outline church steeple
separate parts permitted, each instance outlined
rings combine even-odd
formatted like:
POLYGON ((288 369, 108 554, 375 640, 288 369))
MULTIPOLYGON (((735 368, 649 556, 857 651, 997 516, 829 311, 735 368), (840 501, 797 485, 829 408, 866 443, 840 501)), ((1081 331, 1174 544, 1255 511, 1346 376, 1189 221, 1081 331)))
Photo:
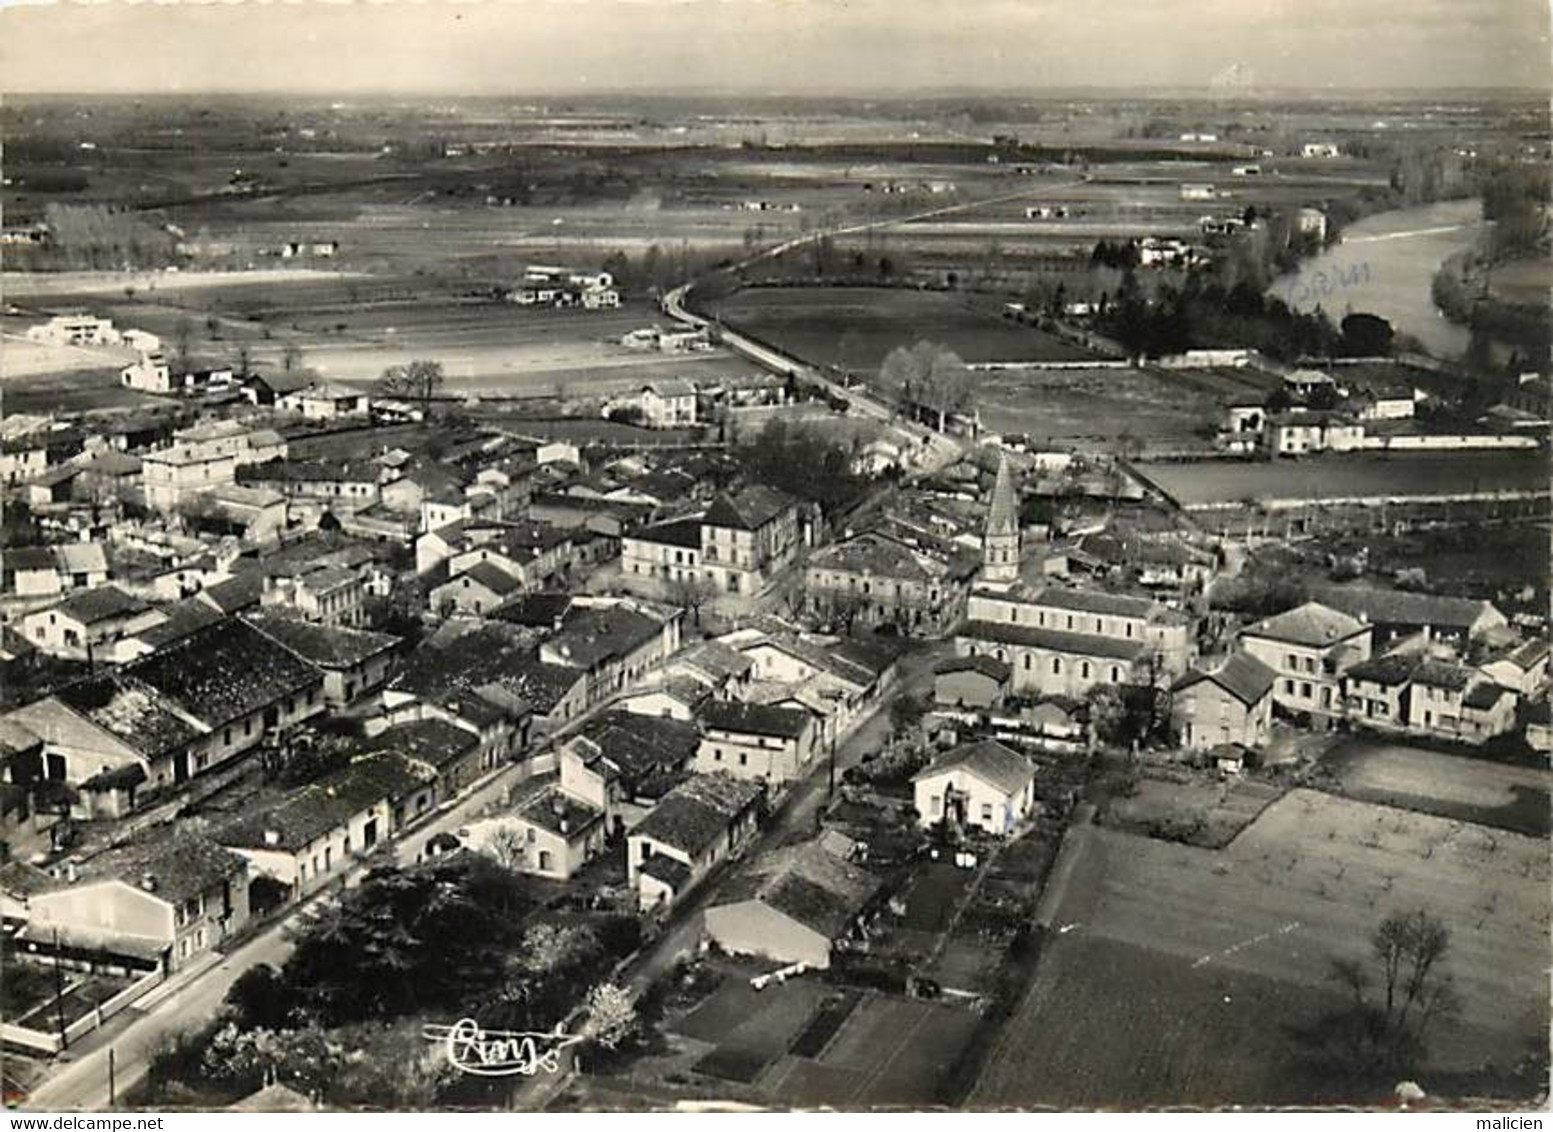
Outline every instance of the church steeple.
POLYGON ((989 582, 1011 582, 1017 580, 1019 572, 1020 540, 1019 499, 1013 472, 1006 455, 1000 454, 984 531, 982 577, 989 582))

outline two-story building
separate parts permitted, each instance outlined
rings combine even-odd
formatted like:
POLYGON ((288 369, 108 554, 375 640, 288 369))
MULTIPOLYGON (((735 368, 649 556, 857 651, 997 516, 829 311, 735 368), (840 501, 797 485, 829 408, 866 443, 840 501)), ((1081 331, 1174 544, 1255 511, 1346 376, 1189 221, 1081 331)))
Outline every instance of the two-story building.
POLYGON ((1241 647, 1277 673, 1274 695, 1275 704, 1285 711, 1333 717, 1343 715, 1342 675, 1352 666, 1372 656, 1372 627, 1366 622, 1314 601, 1244 627, 1239 636, 1241 647))
POLYGON ((1195 667, 1175 683, 1172 708, 1182 744, 1186 749, 1203 750, 1230 744, 1254 748, 1266 745, 1271 731, 1274 686, 1277 676, 1272 669, 1247 652, 1235 652, 1216 664, 1195 667))
POLYGON ((696 754, 696 769, 703 773, 725 772, 741 779, 758 779, 776 788, 800 777, 816 755, 817 714, 806 707, 710 700, 701 706, 700 719, 704 732, 696 754))
POLYGON ((697 400, 696 389, 690 382, 680 379, 666 379, 646 384, 640 391, 639 403, 644 423, 650 428, 680 428, 694 426, 697 420, 697 400))
POLYGON ((622 538, 622 582, 628 585, 639 578, 657 584, 689 578, 704 581, 715 593, 753 596, 763 591, 794 563, 807 538, 798 502, 784 493, 762 486, 750 486, 734 495, 720 494, 702 515, 638 529, 622 538))
POLYGON ((814 551, 805 565, 805 602, 811 614, 828 621, 844 620, 863 626, 891 625, 901 633, 917 636, 942 636, 962 619, 977 563, 972 555, 948 556, 913 547, 882 534, 866 532, 814 551))
POLYGON ((114 644, 140 626, 152 623, 156 618, 148 604, 112 584, 73 592, 55 604, 24 615, 20 623, 21 632, 27 641, 41 653, 63 659, 86 661, 110 660, 114 644))
POLYGON ((627 836, 627 880, 643 913, 665 912, 719 865, 739 855, 754 835, 765 789, 759 782, 739 779, 727 774, 697 774, 673 789, 627 836))

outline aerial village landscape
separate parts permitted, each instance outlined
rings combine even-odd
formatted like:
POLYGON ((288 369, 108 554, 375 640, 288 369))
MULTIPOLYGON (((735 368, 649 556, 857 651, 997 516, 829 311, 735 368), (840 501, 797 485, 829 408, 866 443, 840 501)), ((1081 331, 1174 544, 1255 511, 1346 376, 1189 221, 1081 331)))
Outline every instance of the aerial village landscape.
POLYGON ((9 96, 4 106, 4 307, 0 314, 0 892, 5 1096, 20 1107, 673 1109, 713 1099, 784 1108, 1392 1104, 1435 1096, 1513 1103, 1546 1094, 1549 1019, 1548 106, 1541 96, 1269 97, 1232 69, 1194 96, 430 99, 9 96), (464 1019, 493 1032, 570 1034, 555 1073, 462 1074, 425 1035, 464 1019))

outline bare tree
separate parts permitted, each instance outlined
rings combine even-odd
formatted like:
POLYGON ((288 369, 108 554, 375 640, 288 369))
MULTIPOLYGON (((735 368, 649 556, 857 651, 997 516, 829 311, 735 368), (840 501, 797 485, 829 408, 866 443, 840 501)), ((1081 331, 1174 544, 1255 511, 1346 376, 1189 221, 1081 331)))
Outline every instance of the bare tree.
POLYGON ((886 356, 880 371, 881 385, 898 392, 898 397, 914 415, 916 407, 924 407, 936 413, 940 432, 946 429, 948 416, 963 407, 969 399, 972 386, 970 373, 964 363, 953 351, 933 342, 922 340, 909 347, 897 347, 886 356))
POLYGON ((691 613, 696 626, 701 627, 701 610, 715 598, 716 590, 712 583, 699 573, 685 573, 678 578, 670 580, 667 584, 666 590, 670 601, 691 613))
POLYGON ((503 825, 494 830, 484 845, 485 852, 504 868, 516 871, 522 868, 526 860, 526 842, 515 826, 503 825))
POLYGON ((283 346, 282 361, 282 369, 288 373, 294 372, 301 368, 302 352, 299 346, 294 342, 288 342, 283 346))
POLYGON ((431 403, 443 386, 445 377, 441 363, 427 360, 416 360, 405 364, 392 366, 385 370, 378 383, 379 391, 385 396, 399 398, 414 402, 420 407, 423 422, 430 420, 431 403))

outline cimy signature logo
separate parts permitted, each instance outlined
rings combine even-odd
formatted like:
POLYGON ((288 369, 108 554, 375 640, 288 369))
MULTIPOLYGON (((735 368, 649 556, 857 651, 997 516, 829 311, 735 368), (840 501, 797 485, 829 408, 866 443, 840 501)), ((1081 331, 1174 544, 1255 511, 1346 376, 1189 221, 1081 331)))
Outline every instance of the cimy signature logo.
POLYGON ((532 1076, 540 1072, 555 1073, 560 1069, 560 1053, 583 1039, 560 1032, 485 1030, 473 1019, 465 1018, 452 1025, 427 1025, 423 1027, 423 1037, 443 1044, 450 1064, 463 1073, 493 1077, 519 1075, 532 1076))

